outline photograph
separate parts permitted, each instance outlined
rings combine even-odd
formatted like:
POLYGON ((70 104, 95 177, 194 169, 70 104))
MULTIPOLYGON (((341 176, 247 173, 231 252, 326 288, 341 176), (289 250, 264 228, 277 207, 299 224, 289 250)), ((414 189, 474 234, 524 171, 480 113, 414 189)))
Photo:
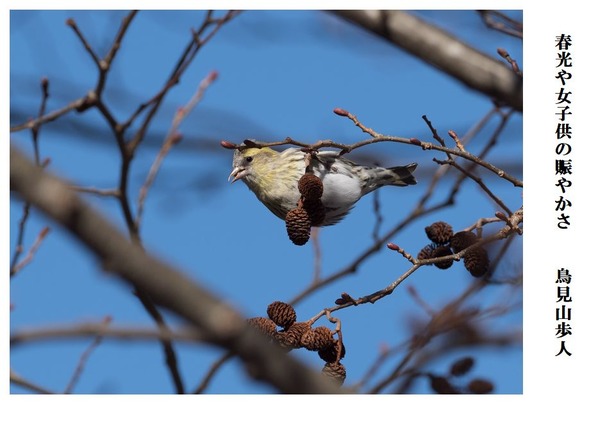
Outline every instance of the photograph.
MULTIPOLYGON (((402 416, 427 417, 426 405, 458 415, 467 401, 473 414, 502 402, 520 410, 535 377, 525 366, 530 349, 556 368, 572 368, 583 347, 581 281, 583 264, 551 251, 541 244, 539 256, 523 250, 538 238, 525 233, 525 212, 531 229, 547 233, 557 244, 583 226, 579 168, 577 103, 585 92, 578 83, 579 40, 569 24, 538 33, 523 6, 491 8, 405 8, 400 4, 384 9, 69 9, 11 8, 8 13, 9 151, 10 192, 7 209, 8 290, 6 296, 8 398, 17 405, 36 394, 36 405, 63 395, 85 414, 99 400, 120 412, 144 395, 164 411, 188 412, 201 402, 211 418, 227 404, 247 415, 269 405, 292 417, 294 406, 345 419, 350 426, 368 426, 367 419, 352 423, 353 407, 340 405, 350 397, 371 408, 384 401, 388 417, 403 405, 402 416), (546 123, 531 143, 526 128, 543 118, 546 123), (532 53, 523 44, 543 37, 546 45, 532 53), (545 165, 542 177, 524 168, 545 165), (529 97, 539 85, 545 98, 529 97), (537 147, 535 163, 525 153, 537 147), (525 296, 546 293, 531 303, 525 296), (529 314, 533 304, 544 311, 529 314)), ((445 427, 442 417, 431 422, 445 427)))

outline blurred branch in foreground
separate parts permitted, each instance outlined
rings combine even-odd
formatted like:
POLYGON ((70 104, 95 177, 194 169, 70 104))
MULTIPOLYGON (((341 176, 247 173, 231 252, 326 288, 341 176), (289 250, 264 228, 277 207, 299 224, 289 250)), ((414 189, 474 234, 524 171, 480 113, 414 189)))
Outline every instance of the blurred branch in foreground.
POLYGON ((140 247, 133 244, 99 214, 77 197, 63 181, 42 171, 12 147, 10 157, 11 164, 10 188, 68 230, 99 258, 105 270, 114 274, 141 290, 157 304, 170 310, 195 326, 205 336, 207 341, 238 354, 254 378, 270 383, 282 392, 291 393, 336 393, 340 390, 297 361, 285 356, 283 351, 272 345, 248 327, 241 316, 202 287, 170 267, 145 253, 140 247))
POLYGON ((476 50, 439 28, 431 25, 408 13, 400 11, 363 10, 344 10, 333 12, 339 16, 378 35, 457 79, 470 87, 520 111, 523 109, 523 87, 522 78, 507 68, 500 62, 476 50))

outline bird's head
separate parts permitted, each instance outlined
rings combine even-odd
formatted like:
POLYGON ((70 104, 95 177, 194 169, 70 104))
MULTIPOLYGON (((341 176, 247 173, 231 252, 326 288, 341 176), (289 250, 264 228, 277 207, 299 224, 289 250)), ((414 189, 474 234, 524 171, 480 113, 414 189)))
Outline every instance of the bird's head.
POLYGON ((229 180, 233 183, 241 179, 258 175, 257 171, 260 171, 260 167, 268 167, 273 158, 277 157, 279 153, 269 148, 247 147, 242 147, 234 150, 233 163, 233 169, 229 176, 229 180))

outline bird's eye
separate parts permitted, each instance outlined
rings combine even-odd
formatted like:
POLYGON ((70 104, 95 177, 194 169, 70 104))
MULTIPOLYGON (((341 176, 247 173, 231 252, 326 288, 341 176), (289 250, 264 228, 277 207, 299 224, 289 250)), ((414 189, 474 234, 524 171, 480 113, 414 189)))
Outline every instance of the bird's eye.
POLYGON ((246 156, 246 161, 248 162, 252 162, 253 158, 254 157, 249 156, 247 158, 246 156))

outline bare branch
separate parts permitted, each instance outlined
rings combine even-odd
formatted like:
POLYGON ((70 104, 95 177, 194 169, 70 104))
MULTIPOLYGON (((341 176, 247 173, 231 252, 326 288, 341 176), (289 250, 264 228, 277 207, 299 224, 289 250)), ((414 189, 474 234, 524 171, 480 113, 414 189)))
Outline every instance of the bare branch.
POLYGON ((151 328, 128 325, 117 326, 113 325, 108 326, 105 320, 101 322, 88 322, 73 324, 49 326, 45 325, 37 328, 22 329, 12 333, 10 339, 10 345, 14 348, 29 343, 52 340, 76 339, 94 337, 101 337, 105 339, 128 341, 179 341, 192 343, 204 341, 203 334, 195 328, 189 327, 182 327, 176 330, 151 328))
MULTIPOLYGON (((32 260, 35 252, 39 247, 43 239, 49 231, 49 227, 43 228, 34 244, 31 248, 26 258, 20 264, 18 261, 24 249, 23 245, 25 234, 25 230, 30 211, 30 202, 25 202, 23 206, 23 214, 19 222, 19 229, 17 237, 17 242, 10 265, 10 277, 14 275, 28 263, 32 260)), ((41 124, 35 124, 31 129, 34 151, 35 165, 45 167, 48 162, 40 163, 39 140, 39 135, 41 124)), ((42 97, 38 113, 38 117, 42 117, 45 113, 48 97, 49 99, 49 83, 47 78, 43 78, 41 81, 42 97)))
MULTIPOLYGON (((41 245, 42 242, 47 235, 50 231, 50 228, 47 226, 41 230, 32 246, 25 257, 19 262, 11 266, 10 273, 11 277, 17 273, 23 268, 30 263, 33 259, 35 254, 41 245)), ((17 251, 20 251, 22 247, 17 245, 17 251)))
POLYGON ((72 186, 71 185, 71 189, 78 192, 85 193, 94 194, 100 196, 107 196, 114 197, 118 198, 120 195, 120 191, 116 189, 102 189, 94 187, 72 186))
POLYGON ((136 226, 139 228, 144 207, 145 200, 148 192, 156 177, 163 161, 172 147, 181 139, 179 128, 184 119, 189 115, 194 108, 202 99, 206 90, 217 78, 217 72, 213 71, 206 76, 200 83, 195 93, 185 106, 179 109, 174 116, 171 127, 155 160, 152 165, 145 181, 139 192, 136 222, 136 226))
POLYGON ((501 63, 487 55, 478 51, 442 30, 408 13, 396 10, 385 11, 381 10, 341 10, 333 13, 384 38, 396 45, 457 79, 468 86, 510 106, 517 110, 522 111, 523 103, 523 92, 522 79, 513 73, 501 63))
POLYGON ((18 151, 11 147, 11 162, 10 179, 11 189, 40 209, 50 218, 62 225, 87 247, 103 264, 104 269, 118 276, 149 296, 156 303, 170 310, 192 324, 202 332, 210 343, 232 351, 244 361, 254 378, 266 381, 283 392, 300 393, 340 393, 337 387, 322 379, 320 375, 305 367, 296 360, 289 357, 278 347, 269 344, 266 338, 247 326, 246 321, 230 307, 203 288, 172 268, 147 254, 138 246, 129 242, 120 232, 88 206, 59 179, 43 172, 32 164, 18 151))
MULTIPOLYGON (((65 394, 70 394, 77 383, 82 374, 86 364, 93 351, 100 345, 103 339, 103 335, 97 335, 94 339, 90 345, 82 354, 74 372, 63 392, 65 394)), ((111 317, 106 317, 102 324, 105 328, 109 325, 111 321, 111 317)))
POLYGON ((10 381, 11 383, 41 394, 55 394, 54 392, 46 388, 36 384, 22 377, 15 372, 11 368, 10 373, 10 381))
MULTIPOLYGON (((487 161, 480 155, 475 155, 461 147, 457 147, 451 148, 446 146, 441 137, 437 136, 437 132, 433 129, 434 135, 441 139, 442 145, 438 145, 414 138, 407 138, 395 136, 383 135, 364 125, 358 120, 356 116, 344 110, 344 116, 349 118, 362 130, 368 129, 374 137, 369 139, 350 144, 344 144, 335 142, 331 140, 321 140, 311 144, 301 142, 289 137, 281 141, 273 142, 264 142, 252 139, 248 139, 244 140, 244 145, 252 147, 274 147, 284 145, 293 145, 311 151, 318 150, 322 148, 333 148, 341 150, 340 155, 345 154, 362 147, 376 143, 385 142, 391 142, 407 144, 420 147, 424 150, 434 150, 463 158, 476 164, 492 172, 501 178, 511 182, 514 186, 523 187, 523 182, 509 174, 504 170, 495 166, 487 161)), ((509 115, 503 115, 503 121, 494 134, 491 144, 494 144, 498 133, 502 131, 509 115)), ((241 146, 231 146, 230 142, 224 141, 220 144, 225 148, 233 149, 241 146)), ((425 115, 424 117, 432 129, 433 128, 425 115)), ((341 109, 337 108, 333 111, 340 115, 335 111, 341 109)))
POLYGON ((233 358, 233 352, 227 352, 213 363, 209 370, 202 380, 194 390, 193 393, 198 394, 204 393, 212 380, 221 367, 229 360, 233 358))
POLYGON ((509 35, 522 39, 523 39, 523 24, 509 17, 505 14, 498 11, 490 10, 482 10, 478 11, 484 22, 488 27, 509 35))

